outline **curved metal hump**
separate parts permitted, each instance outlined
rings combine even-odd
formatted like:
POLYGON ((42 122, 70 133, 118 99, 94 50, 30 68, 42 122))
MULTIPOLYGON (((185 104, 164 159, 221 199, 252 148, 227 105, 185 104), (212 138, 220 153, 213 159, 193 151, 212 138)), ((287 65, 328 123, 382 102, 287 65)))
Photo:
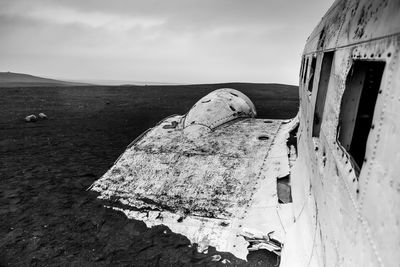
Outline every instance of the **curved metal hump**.
POLYGON ((199 100, 186 115, 183 127, 185 132, 190 133, 197 133, 200 135, 205 132, 208 132, 225 123, 238 118, 251 118, 256 116, 256 111, 254 105, 249 98, 238 90, 228 88, 224 88, 213 91, 199 100))

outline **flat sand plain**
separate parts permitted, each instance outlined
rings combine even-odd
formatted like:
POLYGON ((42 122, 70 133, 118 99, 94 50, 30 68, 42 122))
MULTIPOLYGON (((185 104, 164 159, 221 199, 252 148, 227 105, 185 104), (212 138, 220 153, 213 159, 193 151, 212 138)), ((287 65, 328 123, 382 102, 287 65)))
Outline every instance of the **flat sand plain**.
POLYGON ((230 87, 242 91, 254 102, 260 118, 282 119, 294 117, 298 109, 298 87, 275 84, 256 84, 235 83, 229 84, 167 86, 107 86, 0 88, 0 266, 185 266, 189 265, 214 266, 223 263, 211 261, 213 255, 220 255, 235 265, 251 266, 274 265, 276 258, 264 251, 249 253, 247 264, 228 253, 221 253, 210 247, 207 254, 197 252, 186 237, 173 233, 165 226, 147 228, 143 222, 127 219, 122 213, 104 208, 102 202, 96 198, 96 193, 85 191, 94 181, 104 174, 132 140, 148 128, 169 115, 186 113, 198 99, 217 88, 230 87), (48 116, 48 120, 40 120, 35 123, 24 123, 24 117, 30 114, 37 114, 43 112, 48 116))

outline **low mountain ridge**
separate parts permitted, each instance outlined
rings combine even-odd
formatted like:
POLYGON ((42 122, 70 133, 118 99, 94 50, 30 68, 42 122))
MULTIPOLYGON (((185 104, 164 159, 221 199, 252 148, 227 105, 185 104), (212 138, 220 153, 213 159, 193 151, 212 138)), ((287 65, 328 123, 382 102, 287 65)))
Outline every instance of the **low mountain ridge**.
POLYGON ((0 72, 0 87, 35 87, 40 86, 44 87, 59 86, 86 86, 91 84, 84 83, 70 82, 58 80, 39 77, 27 74, 20 73, 6 72, 0 72))

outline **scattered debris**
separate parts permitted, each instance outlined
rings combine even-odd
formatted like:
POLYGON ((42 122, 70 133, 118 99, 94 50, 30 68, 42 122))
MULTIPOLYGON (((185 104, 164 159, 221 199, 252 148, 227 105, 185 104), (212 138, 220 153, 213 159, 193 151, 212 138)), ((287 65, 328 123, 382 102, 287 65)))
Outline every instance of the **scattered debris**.
POLYGON ((47 119, 47 115, 43 113, 39 113, 38 115, 40 119, 47 119))
POLYGON ((221 256, 217 254, 218 255, 214 255, 211 257, 211 261, 216 261, 216 262, 221 260, 221 256))
POLYGON ((242 235, 245 239, 246 241, 250 243, 249 247, 248 248, 249 251, 254 251, 262 249, 265 249, 274 253, 279 256, 280 256, 281 252, 282 244, 278 241, 272 238, 271 235, 275 232, 273 231, 265 235, 247 232, 246 230, 242 235))
POLYGON ((37 121, 37 117, 36 116, 32 114, 33 115, 29 115, 25 117, 25 121, 28 122, 36 122, 37 121))
POLYGON ((231 263, 228 259, 223 259, 221 262, 224 264, 231 263))

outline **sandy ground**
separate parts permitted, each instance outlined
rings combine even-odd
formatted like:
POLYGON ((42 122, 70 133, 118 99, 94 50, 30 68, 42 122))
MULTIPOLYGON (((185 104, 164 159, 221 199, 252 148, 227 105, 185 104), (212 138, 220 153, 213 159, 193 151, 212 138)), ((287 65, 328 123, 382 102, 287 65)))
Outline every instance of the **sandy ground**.
MULTIPOLYGON (((199 253, 186 237, 173 233, 165 226, 147 228, 143 222, 127 219, 122 213, 104 208, 102 202, 96 198, 96 194, 85 190, 106 171, 135 137, 165 117, 172 114, 183 114, 200 98, 221 85, 202 85, 198 86, 154 86, 42 88, 0 88, 0 258, 0 265, 5 266, 153 266, 222 265, 222 262, 211 261, 213 255, 220 255, 235 265, 276 265, 275 257, 263 251, 249 254, 247 264, 228 253, 222 253, 210 248, 207 254, 199 253), (48 119, 26 124, 22 119, 27 115, 42 112, 48 115, 48 119)), ((282 119, 295 116, 298 106, 297 87, 282 85, 232 84, 228 86, 241 90, 255 102, 259 117, 282 119)))

